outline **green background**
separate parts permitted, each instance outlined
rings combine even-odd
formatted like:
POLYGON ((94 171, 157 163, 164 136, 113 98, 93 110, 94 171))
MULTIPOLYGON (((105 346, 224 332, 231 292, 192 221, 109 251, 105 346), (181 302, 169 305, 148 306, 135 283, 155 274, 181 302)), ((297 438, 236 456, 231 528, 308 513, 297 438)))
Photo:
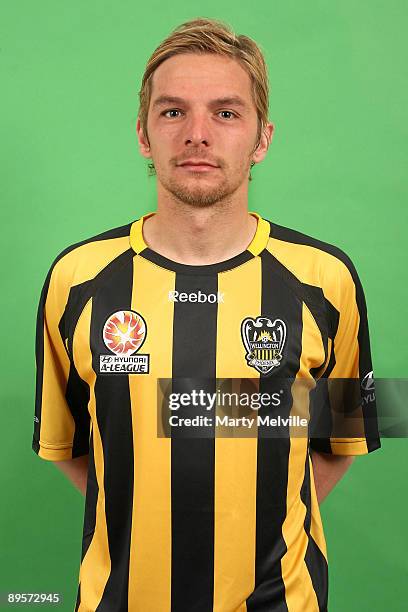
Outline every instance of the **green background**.
MULTIPOLYGON (((182 1, 166 5, 156 0, 141 5, 134 1, 36 1, 3 2, 0 9, 1 129, 2 276, 1 425, 1 590, 61 592, 65 600, 60 609, 73 611, 80 557, 84 499, 52 463, 39 459, 31 449, 35 376, 34 361, 35 318, 40 289, 53 259, 66 246, 112 227, 121 226, 156 207, 155 179, 147 176, 147 162, 139 155, 135 131, 140 81, 148 56, 173 27, 197 15, 227 20, 237 32, 254 37, 265 53, 271 81, 270 117, 277 127, 267 159, 253 170, 249 207, 267 218, 342 247, 354 261, 365 289, 376 377, 407 377, 407 196, 406 169, 407 120, 406 41, 408 11, 406 1, 267 1, 232 3, 182 1)), ((352 467, 321 507, 329 553, 330 585, 329 612, 397 611, 406 609, 408 568, 406 519, 408 470, 406 440, 382 439, 382 450, 356 459, 352 467)))

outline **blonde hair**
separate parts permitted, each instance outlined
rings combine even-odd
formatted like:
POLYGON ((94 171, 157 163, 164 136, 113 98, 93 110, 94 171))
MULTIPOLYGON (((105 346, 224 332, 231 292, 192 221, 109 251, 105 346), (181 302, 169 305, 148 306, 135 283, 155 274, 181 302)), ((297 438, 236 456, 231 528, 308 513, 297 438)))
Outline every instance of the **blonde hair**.
POLYGON ((253 150, 257 148, 262 132, 268 122, 269 89, 267 69, 263 55, 259 46, 250 38, 244 35, 236 35, 229 25, 219 20, 206 18, 196 18, 180 25, 172 31, 168 37, 156 48, 147 63, 139 93, 140 104, 138 113, 144 135, 149 140, 147 130, 147 121, 152 89, 152 76, 159 65, 167 59, 177 54, 192 53, 212 53, 219 54, 236 59, 249 75, 251 79, 253 100, 257 111, 258 120, 257 143, 253 150))

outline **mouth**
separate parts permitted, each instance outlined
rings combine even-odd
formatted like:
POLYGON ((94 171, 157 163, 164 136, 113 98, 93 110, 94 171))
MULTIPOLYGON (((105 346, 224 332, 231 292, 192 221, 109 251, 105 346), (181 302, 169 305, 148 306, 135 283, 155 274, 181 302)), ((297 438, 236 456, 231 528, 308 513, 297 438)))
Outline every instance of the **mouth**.
POLYGON ((179 168, 192 172, 207 172, 218 169, 218 166, 216 166, 206 162, 190 162, 186 161, 188 162, 182 162, 184 163, 178 165, 179 168))

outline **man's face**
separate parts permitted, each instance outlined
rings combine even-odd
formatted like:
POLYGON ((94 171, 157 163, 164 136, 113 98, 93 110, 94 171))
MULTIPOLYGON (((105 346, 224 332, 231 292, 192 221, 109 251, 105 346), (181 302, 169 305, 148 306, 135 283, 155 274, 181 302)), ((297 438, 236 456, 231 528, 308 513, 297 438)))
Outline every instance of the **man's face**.
MULTIPOLYGON (((212 54, 182 54, 167 59, 156 70, 152 79, 152 92, 148 114, 147 128, 149 143, 141 131, 139 119, 137 127, 141 152, 145 157, 153 159, 159 183, 168 192, 184 203, 196 206, 209 206, 232 195, 239 187, 247 185, 251 160, 260 161, 265 156, 268 144, 264 135, 261 140, 261 144, 256 153, 252 154, 257 141, 257 112, 252 98, 250 77, 237 61, 220 55, 212 54), (212 165, 194 165, 184 163, 190 160, 195 164, 202 161, 212 165)), ((268 123, 271 137, 273 125, 268 123)))

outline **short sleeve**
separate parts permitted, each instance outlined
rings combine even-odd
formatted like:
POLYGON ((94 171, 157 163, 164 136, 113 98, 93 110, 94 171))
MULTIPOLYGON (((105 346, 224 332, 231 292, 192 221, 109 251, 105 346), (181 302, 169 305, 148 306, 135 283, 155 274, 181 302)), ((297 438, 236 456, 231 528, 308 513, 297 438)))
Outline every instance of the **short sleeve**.
POLYGON ((329 326, 328 351, 329 356, 326 369, 317 382, 313 400, 312 434, 310 440, 310 448, 316 451, 340 455, 359 455, 366 454, 381 447, 378 425, 376 403, 374 389, 374 379, 365 295, 357 271, 349 258, 345 254, 344 261, 338 261, 336 273, 332 275, 325 293, 329 326))
POLYGON ((69 316, 67 306, 70 288, 63 263, 57 257, 48 273, 41 291, 37 314, 35 354, 36 362, 36 384, 34 430, 32 442, 32 448, 41 458, 54 461, 70 459, 89 453, 89 442, 90 420, 87 406, 89 398, 89 387, 79 376, 67 350, 67 331, 69 316))

